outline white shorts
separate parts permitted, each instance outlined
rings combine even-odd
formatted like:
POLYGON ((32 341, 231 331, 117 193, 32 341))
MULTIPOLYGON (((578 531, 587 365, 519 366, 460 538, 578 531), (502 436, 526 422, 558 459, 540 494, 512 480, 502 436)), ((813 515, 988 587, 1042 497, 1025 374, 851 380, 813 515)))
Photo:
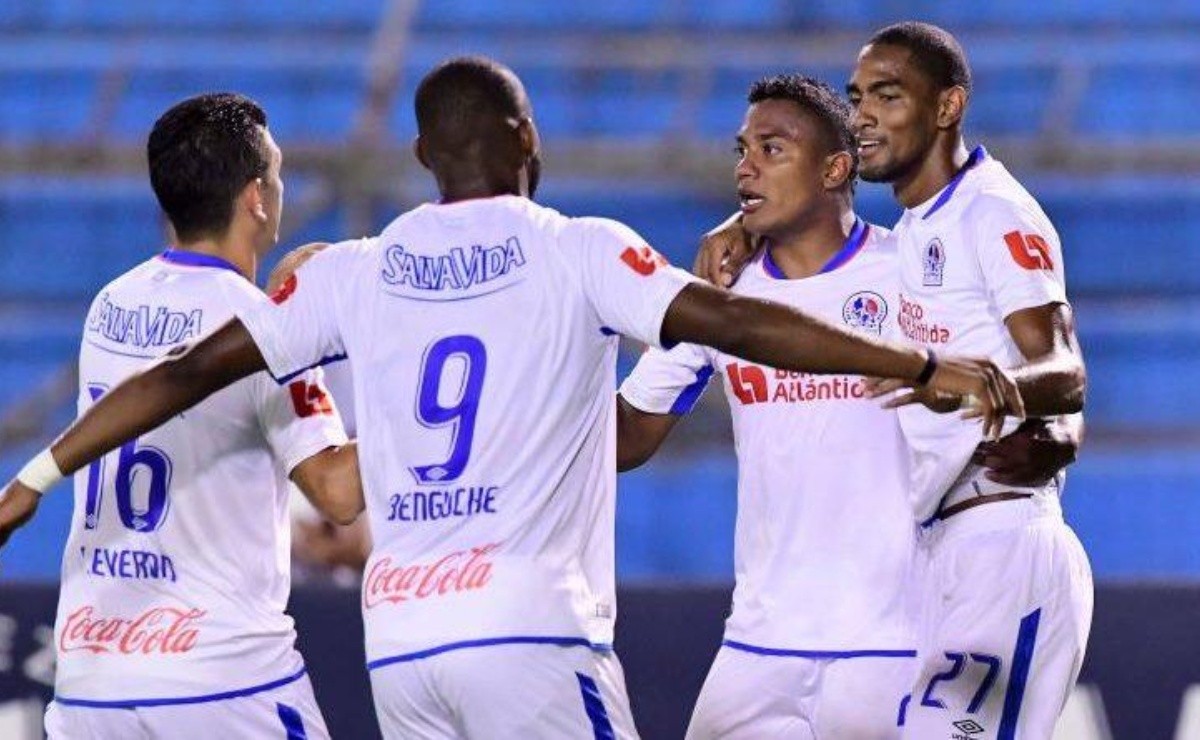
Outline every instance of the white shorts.
POLYGON ((917 659, 910 657, 875 657, 813 658, 757 654, 723 645, 702 687, 687 733, 688 740, 826 739, 869 740, 900 738, 898 715, 901 702, 912 686, 917 659))
POLYGON ((236 697, 151 706, 117 707, 90 707, 50 702, 45 715, 45 729, 49 740, 210 740, 214 738, 235 738, 249 740, 329 740, 329 734, 314 696, 309 677, 305 674, 282 686, 236 697))
POLYGON ((385 740, 573 740, 633 740, 637 738, 620 663, 614 653, 585 647, 538 644, 501 644, 453 650, 427 657, 382 666, 371 670, 371 683, 377 717, 385 740))
POLYGON ((905 737, 923 740, 942 738, 1048 740, 1078 676, 1084 656, 1093 610, 1093 588, 1090 566, 1078 538, 1064 522, 1057 498, 1035 498, 985 504, 933 525, 922 537, 922 549, 928 558, 918 649, 920 669, 906 712, 905 737))

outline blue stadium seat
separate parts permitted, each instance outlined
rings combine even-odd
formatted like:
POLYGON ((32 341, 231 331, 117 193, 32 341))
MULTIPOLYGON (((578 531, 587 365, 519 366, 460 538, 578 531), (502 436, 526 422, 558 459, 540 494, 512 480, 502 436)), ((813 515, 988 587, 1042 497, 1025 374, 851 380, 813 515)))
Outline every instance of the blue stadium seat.
POLYGON ((1114 135, 1137 139, 1159 136, 1196 136, 1195 102, 1200 96, 1200 64, 1174 65, 1163 63, 1152 65, 1141 64, 1132 59, 1126 63, 1099 67, 1092 71, 1089 90, 1085 103, 1079 107, 1075 123, 1079 131, 1086 134, 1114 135))
POLYGON ((24 11, 15 17, 14 21, 27 27, 58 30, 175 30, 180 31, 211 30, 245 31, 249 27, 327 32, 368 32, 377 24, 386 5, 385 0, 310 0, 293 9, 270 3, 245 2, 241 0, 207 0, 203 2, 165 3, 154 0, 122 0, 118 2, 95 3, 88 0, 8 0, 7 4, 16 6, 24 11))

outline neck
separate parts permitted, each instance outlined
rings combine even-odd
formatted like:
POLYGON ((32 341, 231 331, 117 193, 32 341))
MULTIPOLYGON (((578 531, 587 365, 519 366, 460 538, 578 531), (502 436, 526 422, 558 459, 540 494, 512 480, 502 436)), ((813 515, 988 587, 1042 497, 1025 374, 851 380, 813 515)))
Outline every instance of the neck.
POLYGON ((442 203, 450 203, 467 200, 493 197, 503 195, 526 195, 520 184, 520 177, 514 173, 510 176, 499 176, 493 173, 478 169, 457 169, 437 173, 437 181, 442 203))
POLYGON ((841 249, 854 227, 856 217, 849 202, 843 202, 838 208, 826 210, 815 219, 790 233, 771 238, 771 258, 788 279, 801 279, 817 275, 841 249))
POLYGON ((219 239, 200 239, 186 243, 177 243, 173 245, 175 249, 218 257, 230 263, 237 268, 238 272, 251 282, 255 283, 259 258, 256 252, 247 242, 239 242, 227 236, 219 239))
POLYGON ((893 182, 894 196, 903 207, 912 208, 930 199, 938 192, 947 186, 969 158, 969 153, 960 134, 956 134, 944 144, 937 142, 927 156, 913 172, 893 182))

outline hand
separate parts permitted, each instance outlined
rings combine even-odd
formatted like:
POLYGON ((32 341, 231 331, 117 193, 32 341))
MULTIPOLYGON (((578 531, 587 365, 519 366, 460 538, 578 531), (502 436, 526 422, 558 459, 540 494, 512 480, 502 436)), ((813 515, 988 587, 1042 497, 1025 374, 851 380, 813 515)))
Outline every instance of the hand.
POLYGON ((13 532, 23 525, 32 518, 40 502, 41 494, 14 479, 9 483, 0 499, 0 547, 5 544, 13 532))
POLYGON ((866 396, 872 399, 879 398, 893 393, 897 394, 882 404, 882 408, 893 409, 919 402, 934 412, 942 414, 960 410, 963 406, 964 396, 940 392, 928 386, 917 386, 911 381, 889 378, 865 378, 866 396), (895 393, 903 389, 907 393, 895 393))
POLYGON ((273 295, 285 281, 312 257, 331 245, 323 242, 315 242, 295 248, 282 258, 272 271, 268 279, 266 290, 267 295, 273 295))
POLYGON ((693 267, 693 273, 719 287, 729 287, 733 285, 746 265, 751 261, 761 244, 761 239, 753 236, 742 227, 741 216, 739 212, 703 236, 693 267))
POLYGON ((979 418, 983 421, 985 438, 996 439, 1001 434, 1006 415, 1024 419, 1024 405, 1015 381, 991 360, 941 357, 935 372, 927 385, 930 390, 967 398, 969 404, 962 419, 979 418))
POLYGON ((981 443, 976 449, 972 461, 987 468, 986 478, 994 482, 1007 485, 1032 487, 1044 485, 1054 478, 1057 473, 1075 461, 1079 445, 1078 438, 1056 421, 1037 418, 1027 420, 1014 432, 998 440, 981 443))

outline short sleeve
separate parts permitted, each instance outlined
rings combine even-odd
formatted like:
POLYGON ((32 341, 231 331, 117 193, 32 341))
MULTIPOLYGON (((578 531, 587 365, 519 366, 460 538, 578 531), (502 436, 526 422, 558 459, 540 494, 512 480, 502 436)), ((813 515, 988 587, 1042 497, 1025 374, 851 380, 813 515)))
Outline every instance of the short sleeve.
POLYGON ((978 259, 991 300, 1004 318, 1017 311, 1053 303, 1067 303, 1061 245, 1057 234, 1047 218, 1039 212, 1012 200, 1000 198, 983 198, 976 207, 977 239, 978 259))
POLYGON ((667 308, 684 287, 697 279, 686 272, 673 267, 633 230, 617 222, 604 219, 577 219, 571 226, 579 231, 582 242, 582 286, 601 323, 601 328, 633 338, 653 346, 661 346, 661 327, 667 308))
POLYGON ((347 250, 339 248, 348 243, 329 247, 309 260, 271 296, 271 300, 239 312, 238 316, 261 351, 270 373, 280 384, 284 384, 307 369, 347 358, 338 324, 335 297, 345 290, 347 250))
POLYGON ((691 411, 703 393, 714 371, 710 351, 700 346, 691 344, 679 344, 668 351, 651 347, 642 356, 633 370, 620 387, 620 394, 634 407, 646 413, 685 415, 691 411))
POLYGON ((347 438, 337 408, 325 386, 321 368, 306 370, 281 387, 264 374, 255 375, 255 392, 261 428, 277 460, 283 463, 285 471, 289 473, 303 461, 327 448, 346 444, 347 438))

